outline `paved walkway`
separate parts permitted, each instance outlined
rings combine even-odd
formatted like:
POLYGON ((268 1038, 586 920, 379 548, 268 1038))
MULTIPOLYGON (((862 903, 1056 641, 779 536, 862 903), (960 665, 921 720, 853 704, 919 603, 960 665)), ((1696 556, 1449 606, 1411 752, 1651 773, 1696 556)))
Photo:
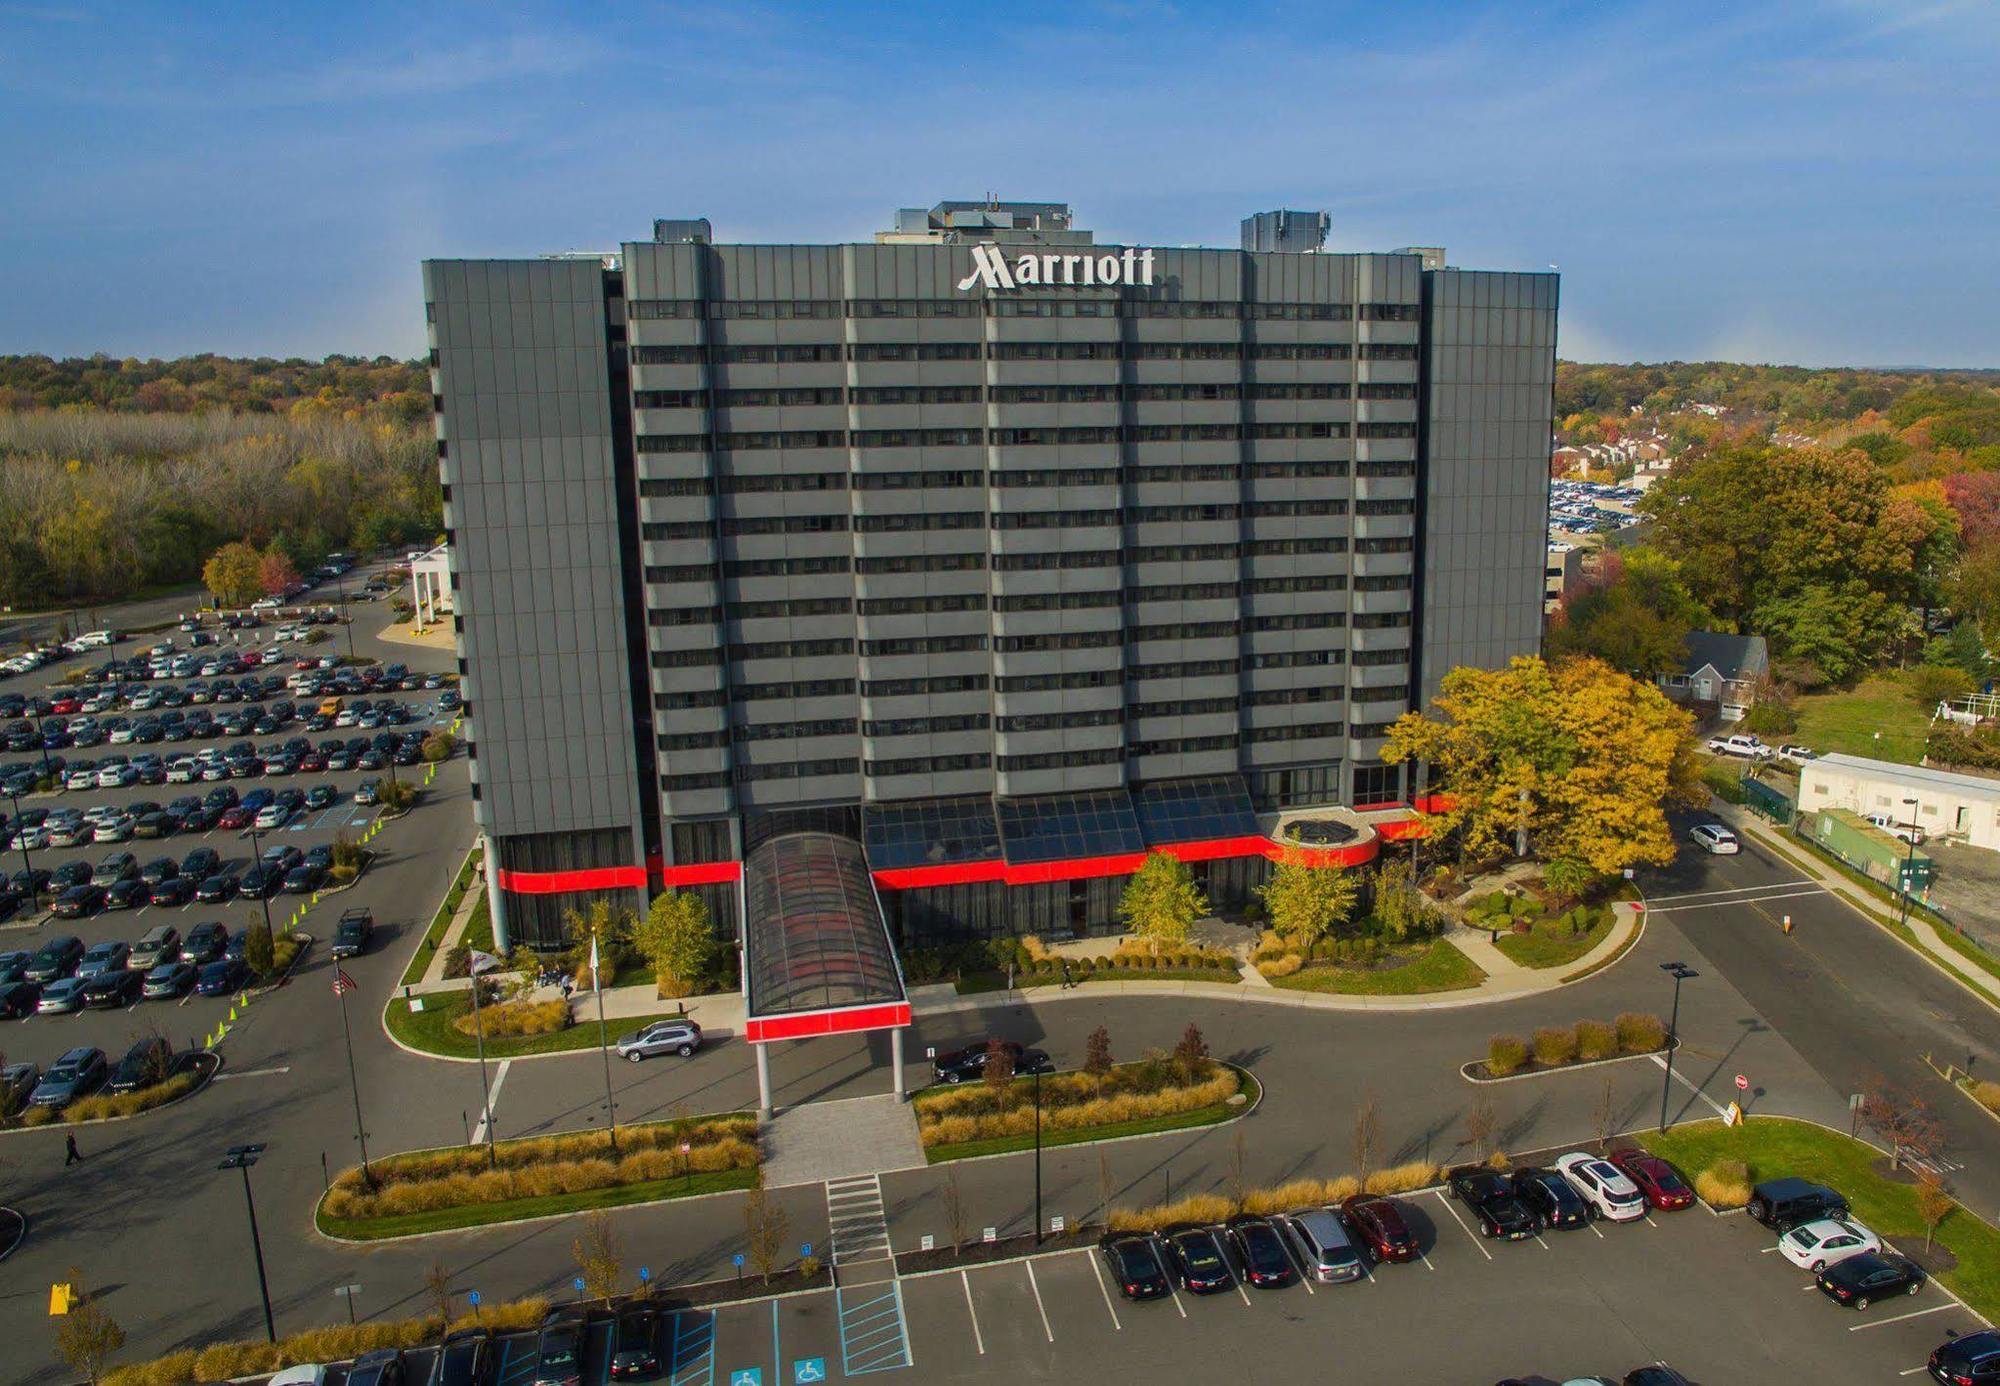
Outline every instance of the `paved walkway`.
POLYGON ((485 887, 482 875, 475 874, 473 881, 448 925, 421 981, 425 983, 445 982, 444 970, 448 954, 462 939, 474 909, 484 897, 485 887))
MULTIPOLYGON (((1498 948, 1491 931, 1460 925, 1450 931, 1445 937, 1493 979, 1502 979, 1525 973, 1531 976, 1538 970, 1524 967, 1498 948)), ((1581 959, 1570 968, 1546 969, 1560 974, 1585 964, 1581 959)), ((1623 937, 1615 928, 1612 935, 1623 937)))
MULTIPOLYGON (((1757 815, 1719 801, 1712 801, 1711 810, 1737 830, 1785 852, 1785 860, 1826 890, 1869 916, 1894 916, 1894 907, 1866 892, 1836 870, 1819 860, 1811 849, 1757 815)), ((1969 962, 1943 941, 1934 923, 1914 912, 1908 918, 1908 925, 1924 957, 1991 1004, 2000 1007, 2000 980, 1969 962)))
POLYGON ((909 1104, 892 1094, 832 1101, 817 1101, 779 1110, 761 1133, 765 1156, 764 1173, 767 1186, 774 1188, 869 1176, 888 1171, 924 1166, 925 1158, 918 1138, 915 1116, 909 1104))

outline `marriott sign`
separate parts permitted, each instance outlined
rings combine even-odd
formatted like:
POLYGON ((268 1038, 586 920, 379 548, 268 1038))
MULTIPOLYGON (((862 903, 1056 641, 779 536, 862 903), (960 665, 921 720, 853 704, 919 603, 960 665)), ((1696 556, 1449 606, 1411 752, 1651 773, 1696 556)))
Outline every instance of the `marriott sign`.
POLYGON ((956 285, 961 292, 980 284, 989 290, 1048 285, 1089 286, 1153 285, 1155 250, 1128 247, 1117 253, 1023 253, 1009 260, 996 245, 981 243, 973 246, 974 270, 956 285))

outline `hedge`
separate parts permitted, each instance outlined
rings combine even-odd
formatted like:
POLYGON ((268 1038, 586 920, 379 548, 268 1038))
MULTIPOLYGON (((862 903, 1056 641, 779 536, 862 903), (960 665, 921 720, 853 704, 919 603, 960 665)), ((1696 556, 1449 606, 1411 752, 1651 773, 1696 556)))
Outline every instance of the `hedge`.
MULTIPOLYGON (((1207 1059, 1192 1081, 1180 1078, 1172 1061, 1150 1060, 1115 1067, 1105 1076, 1101 1094, 1097 1080, 1084 1072, 1042 1078, 1040 1124, 1046 1132, 1081 1130, 1200 1110, 1227 1102, 1241 1090, 1241 1078, 1234 1068, 1207 1059)), ((1032 1084, 1011 1082, 994 1091, 982 1083, 931 1089, 914 1098, 921 1144, 926 1148, 1029 1134, 1035 1128, 1036 1111, 1032 1084)))
POLYGON ((1584 1061, 1658 1052, 1666 1043, 1666 1025, 1657 1016, 1627 1011, 1611 1022, 1584 1019, 1570 1026, 1544 1026, 1534 1031, 1531 1042, 1510 1034, 1496 1034, 1490 1038, 1485 1070, 1489 1076, 1503 1077, 1523 1069, 1531 1055, 1537 1068, 1557 1068, 1584 1061))
POLYGON ((487 1038, 549 1034, 568 1029, 574 1019, 569 1002, 561 997, 544 1001, 511 1001, 483 1007, 477 1013, 477 1026, 472 1011, 453 1019, 452 1025, 459 1033, 469 1036, 482 1032, 487 1038))
POLYGON ((1347 1175, 1330 1180, 1303 1177, 1279 1186, 1246 1190, 1240 1199, 1218 1194, 1193 1195, 1171 1203, 1108 1210, 1105 1227, 1112 1232, 1151 1232, 1182 1223, 1216 1224, 1243 1212, 1265 1214, 1297 1208, 1338 1203, 1360 1192, 1388 1195, 1407 1193, 1434 1186, 1439 1180, 1439 1167, 1426 1162, 1414 1162, 1370 1173, 1365 1179, 1347 1175))

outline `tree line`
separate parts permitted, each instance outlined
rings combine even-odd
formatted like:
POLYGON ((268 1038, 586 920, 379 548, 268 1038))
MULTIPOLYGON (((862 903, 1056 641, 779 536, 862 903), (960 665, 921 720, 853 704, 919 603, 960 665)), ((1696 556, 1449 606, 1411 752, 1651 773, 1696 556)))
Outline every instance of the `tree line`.
POLYGON ((302 358, 235 358, 206 354, 167 360, 96 356, 58 359, 43 355, 0 355, 0 413, 42 409, 101 409, 135 413, 199 413, 219 409, 249 413, 285 413, 298 400, 325 398, 350 409, 381 405, 414 422, 428 413, 430 392, 425 364, 382 356, 371 358, 331 355, 316 363, 302 358))

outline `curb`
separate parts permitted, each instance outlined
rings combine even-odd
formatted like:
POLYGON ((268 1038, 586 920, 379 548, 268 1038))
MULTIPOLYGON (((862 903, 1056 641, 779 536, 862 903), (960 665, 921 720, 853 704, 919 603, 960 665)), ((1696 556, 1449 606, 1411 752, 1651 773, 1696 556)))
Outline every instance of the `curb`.
MULTIPOLYGON (((477 1056, 447 1055, 417 1048, 399 1039, 387 1025, 387 1008, 403 998, 393 995, 385 1003, 377 1021, 383 1034, 398 1049, 415 1057, 434 1061, 476 1064, 480 1062, 477 1056)), ((486 1056, 487 1062, 518 1062, 570 1058, 602 1052, 599 1046, 593 1045, 574 1049, 517 1055, 497 1055, 490 1053, 486 1056)), ((703 1027, 704 1048, 709 1039, 722 1040, 736 1038, 736 1030, 728 1027, 703 1027)), ((419 993, 420 997, 451 993, 419 993)), ((577 1021, 579 1025, 592 1022, 577 1021)))
POLYGON ((24 1240, 29 1227, 29 1221, 25 1215, 10 1207, 3 1207, 0 1211, 10 1215, 17 1224, 14 1238, 4 1249, 0 1249, 0 1261, 4 1261, 24 1240))
POLYGON ((1580 1060, 1567 1064, 1498 1076, 1479 1076, 1470 1071, 1485 1061, 1479 1059, 1460 1065, 1459 1072, 1464 1081, 1478 1085, 1511 1082, 1558 1075, 1623 1062, 1650 1059, 1669 1052, 1678 1053, 1682 1043, 1676 1037, 1671 1043, 1655 1050, 1639 1053, 1615 1055, 1593 1060, 1580 1060))
MULTIPOLYGON (((584 1209, 513 1219, 505 1219, 463 1227, 394 1234, 371 1238, 348 1238, 324 1231, 318 1225, 319 1211, 329 1191, 324 1189, 307 1218, 312 1237, 337 1246, 356 1248, 405 1243, 426 1238, 488 1233, 570 1219, 592 1212, 600 1212, 612 1215, 631 1209, 655 1208, 665 1205, 689 1204, 720 1198, 746 1195, 751 1189, 745 1188, 640 1201, 604 1208, 584 1209)), ((784 1187, 809 1187, 804 1184, 784 1187)))
POLYGON ((127 1121, 141 1119, 185 1102, 204 1092, 224 1066, 221 1057, 212 1050, 198 1050, 193 1053, 213 1060, 213 1067, 193 1087, 179 1096, 140 1112, 105 1117, 84 1121, 55 1120, 35 1127, 20 1126, 0 1130, 0 1137, 25 1135, 61 1131, 72 1134, 127 1121))

